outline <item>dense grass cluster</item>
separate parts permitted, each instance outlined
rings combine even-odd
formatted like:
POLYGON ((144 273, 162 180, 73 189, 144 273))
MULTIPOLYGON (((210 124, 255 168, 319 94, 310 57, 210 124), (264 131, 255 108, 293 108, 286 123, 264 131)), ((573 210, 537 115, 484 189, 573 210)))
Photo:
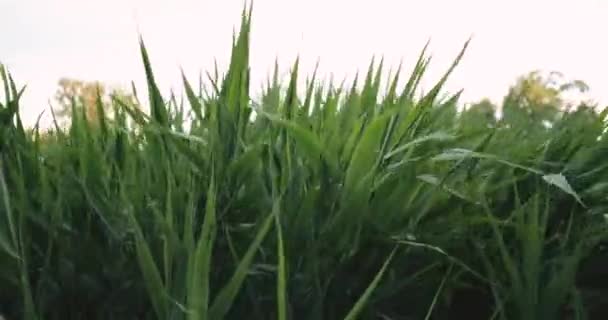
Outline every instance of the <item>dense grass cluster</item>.
POLYGON ((19 89, 3 69, 6 101, 0 106, 0 312, 8 319, 317 319, 600 319, 608 300, 608 255, 603 245, 608 233, 608 144, 603 115, 585 107, 563 114, 548 127, 529 115, 528 110, 506 102, 501 120, 475 110, 457 112, 458 94, 441 99, 441 87, 458 60, 427 94, 419 96, 417 86, 430 61, 423 50, 411 76, 400 83, 398 71, 381 87, 381 66, 372 65, 362 83, 349 88, 323 84, 311 77, 304 92, 297 92, 298 64, 294 65, 288 85, 283 88, 275 75, 258 102, 249 99, 249 13, 244 15, 226 75, 214 77, 210 92, 191 86, 184 76, 185 100, 161 97, 142 41, 141 50, 148 82, 150 113, 141 112, 143 103, 128 103, 115 98, 108 106, 99 101, 97 119, 88 119, 75 100, 70 127, 45 132, 24 129, 19 116, 19 89))

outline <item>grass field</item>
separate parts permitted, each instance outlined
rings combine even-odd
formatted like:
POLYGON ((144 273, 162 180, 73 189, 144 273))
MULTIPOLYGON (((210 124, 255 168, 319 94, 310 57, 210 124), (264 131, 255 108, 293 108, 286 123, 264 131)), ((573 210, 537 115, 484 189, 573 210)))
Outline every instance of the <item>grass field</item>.
POLYGON ((3 68, 5 100, 0 107, 0 311, 8 320, 17 319, 328 319, 601 319, 608 309, 608 253, 605 247, 608 234, 608 143, 603 115, 584 107, 561 115, 548 128, 513 102, 505 102, 503 118, 496 119, 476 110, 457 112, 458 94, 444 98, 442 86, 461 56, 429 92, 419 96, 418 84, 430 61, 423 50, 412 74, 381 77, 382 63, 371 65, 368 73, 353 88, 321 83, 311 74, 305 90, 297 90, 298 64, 294 63, 288 84, 271 78, 260 101, 250 100, 248 70, 250 15, 244 13, 240 31, 235 39, 229 69, 223 76, 211 77, 208 91, 193 85, 184 76, 185 98, 163 97, 155 83, 151 63, 142 40, 141 51, 148 82, 148 100, 140 96, 134 104, 117 99, 106 105, 98 103, 99 118, 87 118, 75 100, 70 126, 45 132, 24 128, 19 118, 21 89, 3 68))

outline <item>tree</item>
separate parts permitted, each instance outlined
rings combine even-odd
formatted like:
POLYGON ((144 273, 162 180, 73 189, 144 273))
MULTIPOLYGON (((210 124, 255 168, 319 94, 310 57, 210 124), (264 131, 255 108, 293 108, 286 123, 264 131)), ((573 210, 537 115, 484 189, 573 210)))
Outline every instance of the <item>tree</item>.
POLYGON ((57 116, 62 118, 71 116, 72 111, 72 107, 74 104, 83 108, 88 119, 97 119, 98 113, 96 104, 98 97, 104 98, 106 91, 105 86, 100 82, 96 81, 92 82, 87 82, 79 80, 66 78, 59 79, 59 87, 54 98, 59 105, 59 109, 55 112, 57 116))
POLYGON ((89 82, 75 79, 63 78, 58 81, 59 86, 55 95, 55 99, 59 107, 55 114, 60 118, 69 118, 72 113, 72 106, 83 109, 87 120, 93 122, 97 122, 100 115, 97 106, 98 98, 105 113, 111 114, 112 97, 117 97, 126 103, 134 103, 136 98, 132 95, 119 88, 110 88, 106 85, 98 81, 91 81, 89 82))
POLYGON ((468 112, 480 115, 487 119, 489 121, 493 122, 495 119, 495 115, 497 107, 486 97, 478 102, 472 104, 467 110, 468 112))
POLYGON ((463 110, 460 116, 462 120, 458 122, 463 131, 470 132, 483 131, 489 127, 493 127, 496 123, 496 114, 497 106, 492 103, 489 99, 485 98, 472 104, 463 110))
POLYGON ((560 112, 565 111, 572 107, 572 103, 567 102, 564 98, 564 94, 574 91, 580 93, 588 92, 589 88, 585 82, 578 80, 565 81, 562 73, 553 71, 544 76, 540 71, 536 70, 518 78, 515 84, 509 90, 504 100, 503 106, 505 117, 511 116, 518 109, 525 112, 530 119, 552 121, 560 112))

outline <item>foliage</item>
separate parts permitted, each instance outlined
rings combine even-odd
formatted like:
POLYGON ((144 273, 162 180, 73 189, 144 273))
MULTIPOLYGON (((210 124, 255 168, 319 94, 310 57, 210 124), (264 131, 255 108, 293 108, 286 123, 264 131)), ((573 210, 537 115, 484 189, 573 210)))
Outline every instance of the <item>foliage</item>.
POLYGON ((55 95, 55 100, 59 108, 55 112, 56 118, 69 118, 72 114, 72 106, 81 109, 88 120, 92 123, 96 123, 101 115, 100 107, 105 108, 104 115, 113 111, 106 108, 110 105, 112 97, 117 97, 123 101, 126 101, 132 104, 136 103, 135 96, 124 91, 118 88, 111 88, 98 81, 85 81, 67 78, 61 78, 58 83, 59 87, 55 95))
POLYGON ((564 75, 558 72, 551 72, 547 75, 543 75, 538 69, 518 78, 515 85, 511 87, 504 100, 505 113, 507 117, 511 116, 513 108, 522 108, 527 110, 529 116, 538 122, 544 120, 553 121, 560 112, 573 106, 564 100, 564 94, 574 91, 581 93, 587 92, 589 88, 585 82, 580 80, 564 81, 564 75))
POLYGON ((249 41, 250 13, 244 12, 240 32, 234 40, 229 69, 223 77, 210 77, 211 91, 195 90, 183 76, 189 112, 175 99, 165 99, 156 85, 150 58, 141 40, 141 53, 148 84, 150 114, 141 111, 140 104, 116 97, 109 101, 96 98, 98 116, 89 118, 81 108, 72 107, 69 128, 57 127, 42 140, 40 131, 26 132, 18 115, 22 92, 4 70, 5 99, 0 108, 0 309, 10 319, 451 319, 601 319, 608 285, 600 281, 608 256, 603 244, 607 235, 605 215, 608 210, 605 115, 583 108, 557 118, 551 127, 533 128, 524 108, 513 108, 512 116, 485 126, 475 112, 486 112, 486 107, 456 113, 458 94, 439 100, 442 86, 467 47, 433 89, 420 98, 414 94, 429 60, 424 49, 412 73, 401 87, 398 74, 391 78, 384 96, 380 92, 382 64, 372 64, 362 83, 349 88, 318 84, 313 73, 303 93, 297 91, 298 62, 294 62, 289 83, 283 88, 275 76, 265 89, 260 102, 251 101, 249 93, 249 41), (106 109, 114 113, 110 122, 106 109))

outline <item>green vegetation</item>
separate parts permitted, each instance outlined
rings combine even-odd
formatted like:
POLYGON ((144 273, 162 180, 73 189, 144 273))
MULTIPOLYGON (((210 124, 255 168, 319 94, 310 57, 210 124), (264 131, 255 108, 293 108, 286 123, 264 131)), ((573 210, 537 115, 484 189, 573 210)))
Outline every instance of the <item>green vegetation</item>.
POLYGON ((7 71, 1 70, 6 96, 0 107, 0 312, 9 319, 280 319, 600 319, 608 304, 607 270, 608 142, 605 131, 605 116, 584 105, 562 112, 557 106, 559 92, 549 91, 552 99, 522 99, 530 92, 518 87, 505 100, 502 118, 495 118, 488 100, 462 112, 457 112, 458 94, 441 99, 443 84, 466 50, 431 90, 420 97, 416 88, 430 61, 423 50, 409 79, 398 79, 399 72, 382 83, 382 63, 371 65, 362 83, 349 88, 319 83, 313 74, 303 92, 297 92, 298 62, 294 64, 287 87, 278 83, 278 69, 259 102, 249 99, 249 13, 244 13, 227 74, 210 76, 211 90, 193 87, 184 75, 185 99, 163 97, 156 85, 150 61, 142 40, 141 51, 148 83, 150 113, 145 113, 135 91, 132 99, 97 100, 94 113, 78 99, 71 99, 71 122, 66 129, 59 125, 49 132, 24 129, 19 116, 21 91, 7 71))

